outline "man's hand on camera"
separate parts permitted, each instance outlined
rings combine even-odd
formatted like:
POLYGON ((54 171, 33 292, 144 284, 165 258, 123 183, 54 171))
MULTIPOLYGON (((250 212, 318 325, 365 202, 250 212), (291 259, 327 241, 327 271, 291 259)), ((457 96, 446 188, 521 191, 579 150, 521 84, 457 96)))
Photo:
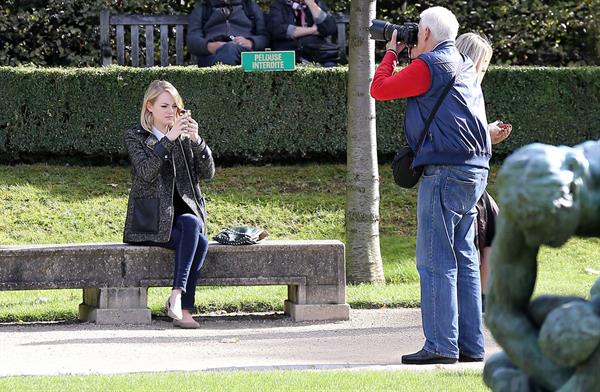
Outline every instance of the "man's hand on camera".
POLYGON ((401 53, 406 47, 406 45, 402 42, 398 43, 397 40, 397 30, 393 30, 391 38, 386 45, 386 50, 390 50, 394 51, 397 55, 401 53))

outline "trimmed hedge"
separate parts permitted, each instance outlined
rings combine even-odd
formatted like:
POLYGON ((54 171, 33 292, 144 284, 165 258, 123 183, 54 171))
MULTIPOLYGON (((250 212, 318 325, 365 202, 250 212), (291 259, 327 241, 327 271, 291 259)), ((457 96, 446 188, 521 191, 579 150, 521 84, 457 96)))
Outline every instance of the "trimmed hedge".
MULTIPOLYGON (((127 127, 138 122, 143 93, 150 81, 161 78, 171 81, 181 93, 186 104, 200 124, 201 132, 211 146, 220 163, 345 160, 346 128, 346 67, 326 69, 305 66, 292 73, 244 73, 237 67, 222 66, 204 69, 193 67, 177 67, 140 69, 117 66, 104 68, 60 68, 0 67, 0 99, 4 104, 0 106, 0 160, 5 163, 62 160, 82 162, 120 162, 126 158, 122 135, 127 127)), ((600 67, 564 68, 503 67, 490 69, 484 81, 489 121, 499 118, 514 125, 512 137, 495 147, 495 155, 502 156, 527 143, 573 144, 600 137, 600 67)), ((377 103, 378 150, 383 161, 391 156, 402 140, 404 100, 377 103)))

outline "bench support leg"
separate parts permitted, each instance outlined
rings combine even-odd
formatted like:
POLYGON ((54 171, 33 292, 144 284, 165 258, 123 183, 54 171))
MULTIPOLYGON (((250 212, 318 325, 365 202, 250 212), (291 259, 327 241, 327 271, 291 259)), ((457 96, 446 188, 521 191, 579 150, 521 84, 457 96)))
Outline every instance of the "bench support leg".
POLYGON ((285 301, 284 306, 285 314, 289 315, 293 321, 330 321, 349 320, 350 310, 350 306, 345 301, 345 287, 335 286, 312 286, 288 285, 288 300, 285 301))
POLYGON ((139 288, 87 288, 83 289, 83 301, 79 306, 79 319, 83 321, 94 322, 97 324, 151 324, 151 313, 147 306, 147 287, 141 287, 139 288))

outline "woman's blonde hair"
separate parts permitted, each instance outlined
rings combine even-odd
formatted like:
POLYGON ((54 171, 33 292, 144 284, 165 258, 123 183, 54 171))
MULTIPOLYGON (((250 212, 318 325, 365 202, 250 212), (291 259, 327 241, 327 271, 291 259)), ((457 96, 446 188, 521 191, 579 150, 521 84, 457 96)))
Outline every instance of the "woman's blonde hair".
POLYGON ((456 40, 456 48, 463 54, 471 58, 471 59, 476 66, 487 57, 491 57, 493 50, 491 44, 483 37, 475 33, 469 32, 460 35, 456 40))
POLYGON ((161 80, 153 80, 145 92, 140 117, 140 122, 143 128, 148 131, 152 131, 153 121, 153 117, 151 112, 147 108, 147 103, 154 104, 158 96, 167 91, 173 98, 180 112, 184 108, 183 101, 177 90, 172 84, 167 81, 161 80))

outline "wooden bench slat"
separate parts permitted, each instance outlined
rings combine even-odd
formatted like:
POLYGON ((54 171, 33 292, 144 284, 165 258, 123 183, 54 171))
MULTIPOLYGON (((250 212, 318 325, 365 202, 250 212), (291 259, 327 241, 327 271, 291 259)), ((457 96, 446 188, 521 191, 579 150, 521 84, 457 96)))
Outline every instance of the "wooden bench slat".
POLYGON ((146 49, 146 66, 149 67, 154 66, 154 25, 150 24, 145 26, 146 49))
POLYGON ((183 61, 184 31, 183 25, 177 25, 175 30, 176 52, 176 64, 179 65, 183 65, 183 61))
POLYGON ((139 67, 139 26, 137 25, 132 25, 131 28, 131 58, 132 66, 137 67, 139 67))
POLYGON ((118 25, 116 29, 117 37, 117 61, 119 65, 125 65, 125 57, 124 32, 124 28, 122 25, 118 25))
POLYGON ((107 10, 102 10, 100 14, 100 45, 102 66, 110 65, 112 62, 112 52, 110 42, 110 36, 109 32, 110 24, 109 22, 110 18, 110 12, 107 10))
POLYGON ((169 26, 161 23, 160 28, 160 54, 161 66, 165 66, 169 65, 169 58, 168 51, 169 47, 168 38, 168 32, 169 26))

